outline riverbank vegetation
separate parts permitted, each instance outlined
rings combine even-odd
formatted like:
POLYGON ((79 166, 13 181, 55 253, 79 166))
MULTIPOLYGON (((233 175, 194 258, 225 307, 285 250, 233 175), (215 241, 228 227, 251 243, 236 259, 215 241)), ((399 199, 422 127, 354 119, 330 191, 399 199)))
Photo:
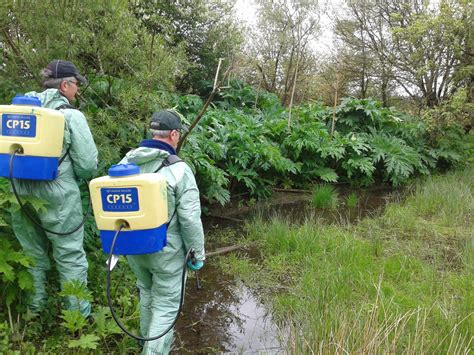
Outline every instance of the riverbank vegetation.
POLYGON ((474 338, 474 300, 472 292, 472 280, 474 276, 474 248, 473 241, 474 219, 474 183, 472 177, 474 171, 472 167, 442 176, 430 177, 416 184, 412 193, 401 203, 389 204, 381 216, 363 219, 359 224, 346 226, 328 225, 309 218, 301 225, 296 225, 280 216, 268 221, 258 220, 248 225, 248 241, 260 245, 262 257, 257 266, 251 259, 234 256, 222 262, 223 267, 232 273, 237 273, 247 282, 260 290, 270 301, 274 316, 278 316, 284 329, 290 330, 287 340, 289 353, 334 352, 363 353, 379 352, 384 353, 468 353, 472 350, 474 338))

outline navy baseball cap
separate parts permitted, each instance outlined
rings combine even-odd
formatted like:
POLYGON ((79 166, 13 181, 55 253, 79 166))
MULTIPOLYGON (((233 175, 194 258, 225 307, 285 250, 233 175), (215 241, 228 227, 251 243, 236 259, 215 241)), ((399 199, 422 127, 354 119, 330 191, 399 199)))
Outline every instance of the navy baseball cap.
POLYGON ((87 84, 87 81, 85 77, 81 75, 76 67, 72 62, 64 60, 53 60, 47 65, 46 69, 51 73, 49 77, 52 78, 59 78, 74 77, 83 84, 87 84))

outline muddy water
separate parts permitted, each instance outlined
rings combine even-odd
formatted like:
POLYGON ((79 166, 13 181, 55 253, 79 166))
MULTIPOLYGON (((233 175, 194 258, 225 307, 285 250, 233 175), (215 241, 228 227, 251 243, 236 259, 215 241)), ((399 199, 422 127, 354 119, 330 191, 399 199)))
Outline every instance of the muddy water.
MULTIPOLYGON (((285 346, 283 332, 273 320, 269 310, 256 293, 237 280, 221 272, 216 265, 213 258, 209 258, 200 276, 203 289, 197 291, 194 278, 188 280, 186 297, 182 315, 177 325, 173 353, 180 354, 212 354, 216 353, 231 354, 283 354, 285 346)), ((310 205, 310 194, 292 193, 276 193, 268 202, 255 204, 251 203, 243 204, 239 203, 223 208, 210 209, 208 216, 203 218, 206 230, 207 250, 211 251, 223 246, 212 243, 212 229, 220 228, 242 229, 243 221, 249 220, 257 214, 266 219, 278 214, 295 224, 308 219, 321 219, 330 223, 353 223, 364 217, 380 213, 388 202, 399 200, 401 193, 388 188, 377 188, 364 190, 339 190, 340 201, 343 203, 350 192, 355 192, 358 197, 357 206, 350 208, 343 207, 331 212, 316 209, 310 205)))
POLYGON ((204 354, 215 353, 248 354, 262 353, 267 354, 274 354, 283 353, 279 337, 280 331, 273 321, 271 315, 255 293, 243 284, 221 273, 210 259, 206 266, 206 270, 200 274, 203 288, 198 291, 195 285, 194 279, 189 279, 183 312, 176 329, 174 347, 174 353, 204 354))

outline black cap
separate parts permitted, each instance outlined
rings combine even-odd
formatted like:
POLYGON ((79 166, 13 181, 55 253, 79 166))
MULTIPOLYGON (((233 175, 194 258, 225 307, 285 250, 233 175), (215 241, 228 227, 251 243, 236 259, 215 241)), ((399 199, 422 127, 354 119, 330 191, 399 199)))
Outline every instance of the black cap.
POLYGON ((87 82, 86 78, 80 74, 76 67, 72 62, 64 60, 53 60, 47 65, 46 69, 51 73, 49 77, 52 78, 58 78, 75 77, 79 81, 84 84, 88 83, 87 82))
POLYGON ((171 110, 161 110, 163 111, 154 112, 151 118, 150 128, 154 130, 185 130, 181 122, 181 119, 178 113, 174 112, 171 110))

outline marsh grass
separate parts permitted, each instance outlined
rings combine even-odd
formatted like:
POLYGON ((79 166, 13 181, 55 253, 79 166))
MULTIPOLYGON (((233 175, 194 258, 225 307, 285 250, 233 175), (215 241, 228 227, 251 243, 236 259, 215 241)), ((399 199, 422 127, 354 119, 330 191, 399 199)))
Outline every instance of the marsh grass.
POLYGON ((346 200, 346 206, 350 208, 354 208, 357 207, 358 203, 359 203, 359 199, 356 193, 352 192, 347 196, 345 202, 346 200))
POLYGON ((338 193, 334 187, 326 184, 316 186, 312 194, 312 202, 314 207, 324 209, 333 210, 337 208, 339 202, 339 198, 338 193))
MULTIPOLYGON (((428 179, 415 187, 413 195, 401 204, 390 204, 384 213, 378 217, 364 220, 357 226, 329 226, 309 219, 302 225, 292 225, 282 218, 276 218, 268 222, 257 220, 249 227, 249 238, 260 244, 264 257, 251 275, 252 282, 270 285, 283 285, 278 293, 268 293, 276 317, 289 328, 288 349, 290 353, 442 353, 459 354, 472 352, 474 331, 473 258, 473 167, 466 170, 428 179)), ((239 269, 250 270, 240 264, 239 269)))

